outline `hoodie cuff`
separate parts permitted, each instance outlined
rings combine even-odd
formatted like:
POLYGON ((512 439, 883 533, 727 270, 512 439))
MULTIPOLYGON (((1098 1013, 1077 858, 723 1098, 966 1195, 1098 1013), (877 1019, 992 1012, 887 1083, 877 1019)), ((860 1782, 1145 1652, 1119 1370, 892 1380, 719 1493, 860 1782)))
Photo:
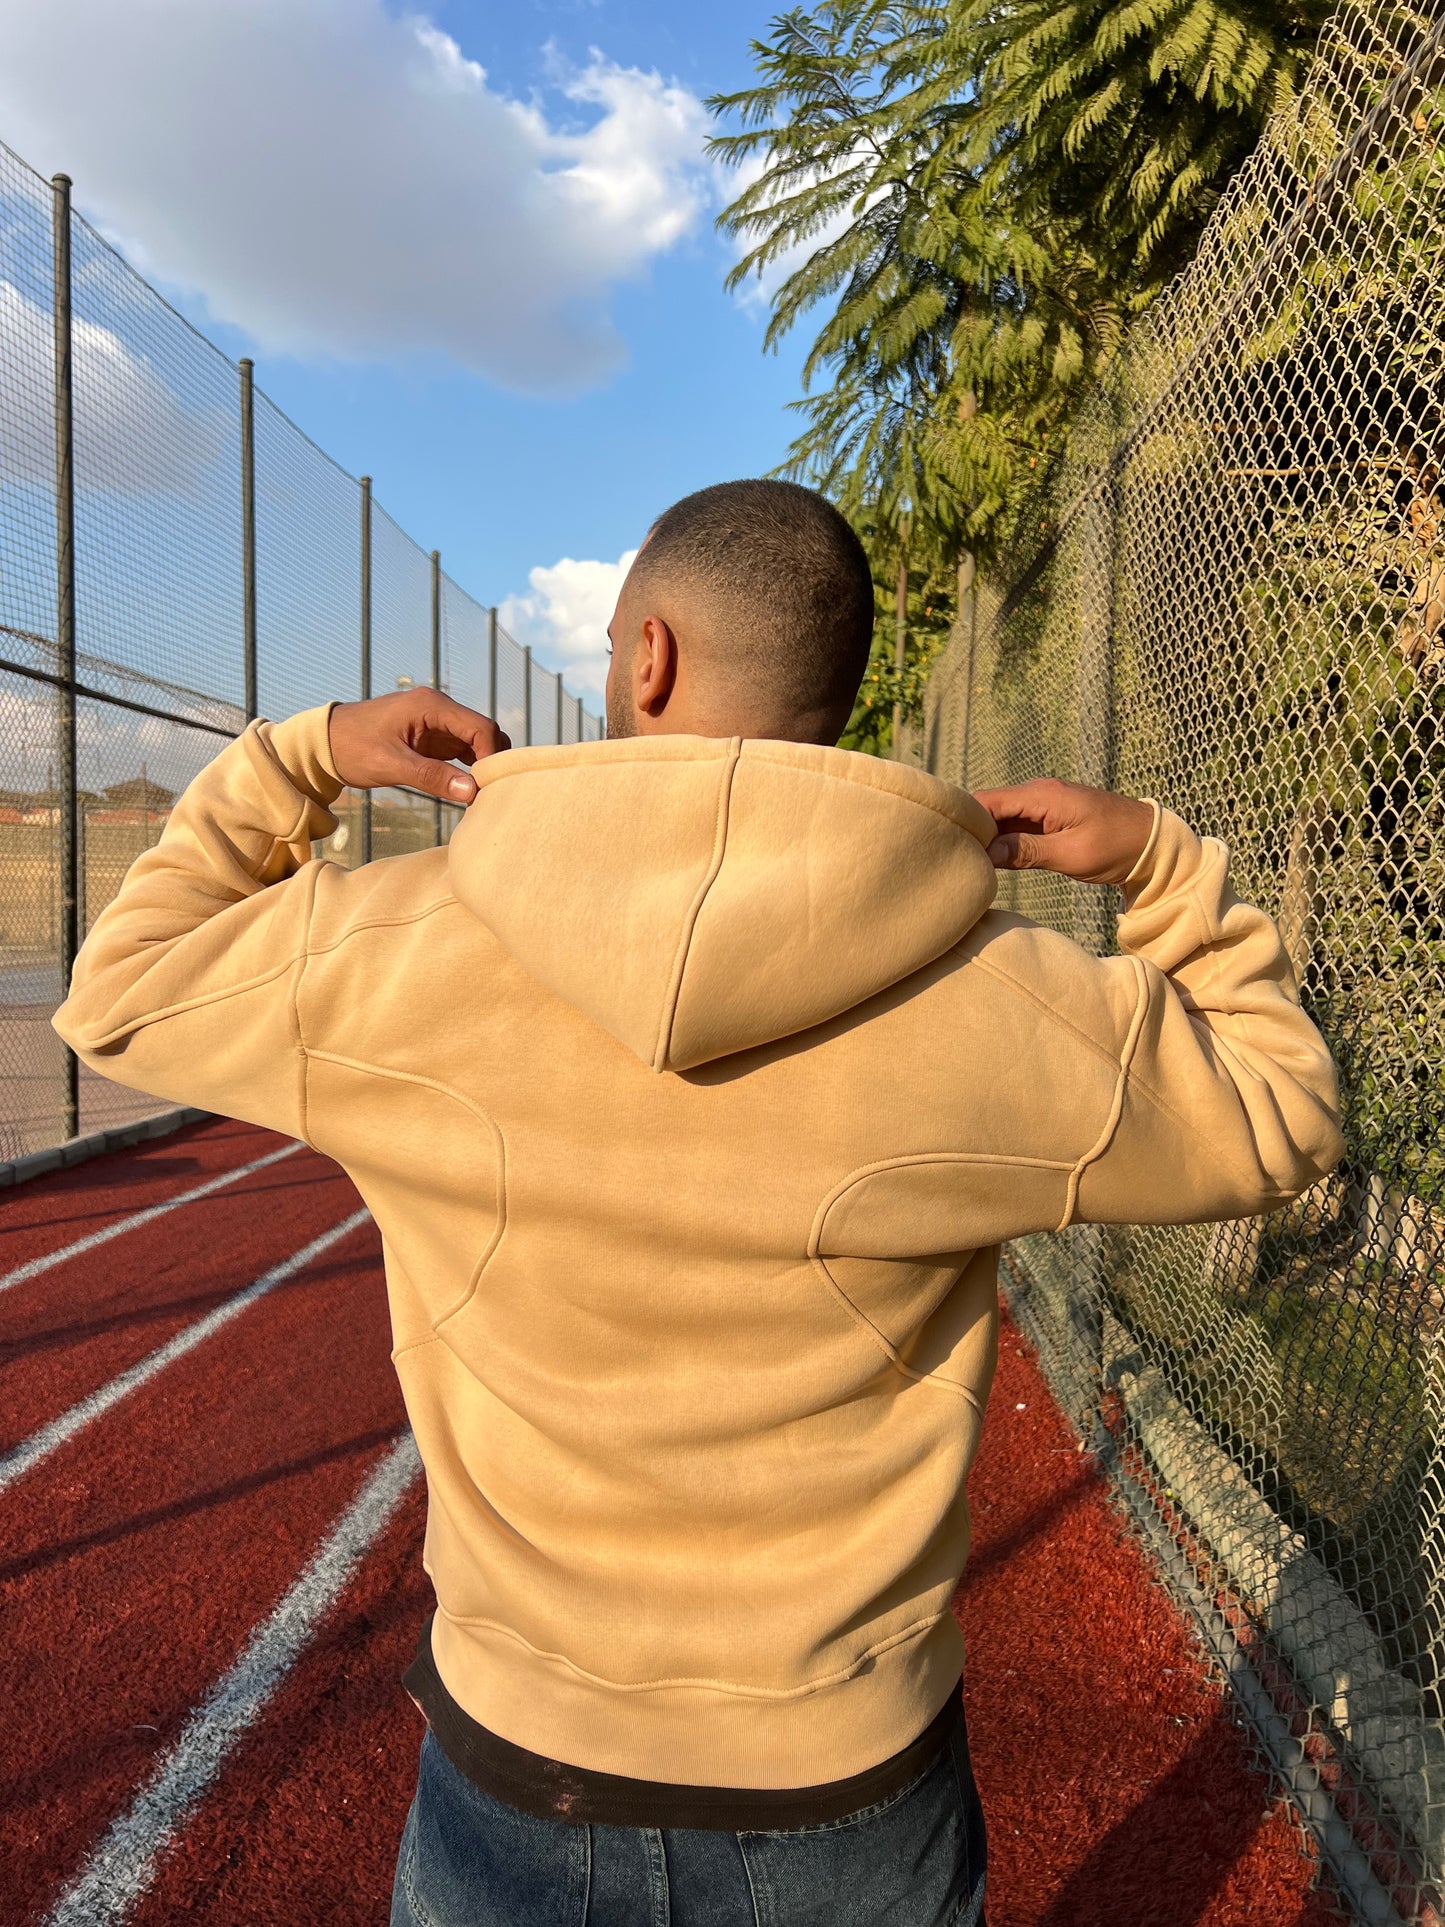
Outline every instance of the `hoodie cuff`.
POLYGON ((1198 836, 1181 817, 1155 803, 1158 815, 1144 852, 1123 884, 1124 906, 1115 932, 1120 950, 1146 955, 1167 971, 1184 955, 1219 938, 1222 920, 1235 898, 1228 879, 1229 849, 1220 839, 1198 836))
POLYGON ((1159 844, 1165 811, 1155 798, 1143 798, 1149 804, 1153 813, 1151 828, 1144 847, 1134 865, 1126 876, 1121 886, 1127 898, 1133 893, 1143 888, 1151 877, 1159 844))
POLYGON ((335 703, 328 703, 297 714, 280 723, 261 722, 256 726, 269 751, 299 792, 327 810, 346 787, 336 770, 329 743, 329 718, 335 703))

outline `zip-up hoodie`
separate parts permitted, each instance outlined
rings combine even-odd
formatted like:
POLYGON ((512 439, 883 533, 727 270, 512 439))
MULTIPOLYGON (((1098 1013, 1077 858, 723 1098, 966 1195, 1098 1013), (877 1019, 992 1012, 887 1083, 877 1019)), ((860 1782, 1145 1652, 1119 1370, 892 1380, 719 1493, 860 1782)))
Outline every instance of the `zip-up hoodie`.
POLYGON ((301 1137, 351 1174, 384 1239, 397 1371, 429 1481, 426 1563, 437 1593, 434 1659, 461 1708, 517 1746, 595 1770, 664 1782, 757 1788, 811 1786, 870 1768, 921 1732, 958 1682, 964 1650, 950 1605, 969 1551, 966 1481, 994 1368, 1000 1243, 1081 1222, 1190 1222, 1266 1213, 1298 1195, 1342 1157, 1336 1074, 1272 921, 1229 888, 1227 848, 1162 807, 1125 889, 1117 956, 1102 960, 1029 918, 994 908, 993 822, 975 798, 920 771, 833 748, 770 740, 665 736, 508 751, 475 766, 479 792, 447 847, 347 870, 310 857, 340 790, 322 709, 250 728, 194 780, 85 943, 55 1028, 93 1068, 126 1084, 301 1137))

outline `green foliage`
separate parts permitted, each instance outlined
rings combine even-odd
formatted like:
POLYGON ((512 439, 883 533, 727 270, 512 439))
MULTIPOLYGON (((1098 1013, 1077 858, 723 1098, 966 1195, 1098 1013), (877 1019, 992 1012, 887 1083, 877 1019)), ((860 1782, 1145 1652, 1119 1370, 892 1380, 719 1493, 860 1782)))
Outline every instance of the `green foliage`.
POLYGON ((756 88, 711 102, 716 113, 736 115, 742 130, 715 138, 713 151, 740 166, 763 166, 722 219, 749 247, 729 279, 735 285, 810 250, 777 287, 765 343, 770 346, 820 303, 830 306, 804 367, 803 424, 785 469, 827 491, 884 552, 907 517, 914 547, 946 567, 966 548, 982 554, 1019 484, 1034 474, 1059 416, 1058 394, 1085 380, 1118 339, 1118 325, 1083 258, 1024 226, 981 192, 978 167, 949 135, 958 107, 948 94, 928 99, 913 82, 932 59, 950 14, 947 4, 882 5, 877 0, 841 0, 810 15, 799 10, 776 19, 770 41, 754 43, 763 82, 756 88))
POLYGON ((924 78, 924 88, 948 87, 950 72, 966 71, 975 79, 976 97, 958 122, 958 140, 982 164, 984 190, 1010 197, 1024 222, 1060 223, 1085 246, 1104 284, 1137 312, 1187 263, 1226 183, 1256 143, 1266 119, 1296 93, 1333 0, 1005 0, 958 0, 924 78))
MULTIPOLYGON (((800 427, 782 471, 824 489, 864 534, 880 582, 892 582, 905 525, 911 567, 941 586, 966 550, 987 563, 1007 539, 1018 508, 1062 458, 1075 405, 1118 349, 1128 327, 1192 253, 1203 225, 1269 115, 1297 86, 1327 11, 1326 0, 828 0, 776 16, 766 39, 753 43, 759 83, 709 104, 733 129, 716 135, 711 150, 748 176, 720 223, 745 246, 729 284, 779 274, 765 344, 816 314, 822 317, 805 365, 800 427)), ((891 623, 878 688, 893 674, 891 623)), ((922 662, 925 636, 910 636, 910 663, 922 662)))
POLYGON ((924 567, 907 571, 905 662, 901 675, 896 664, 897 612, 897 565, 887 582, 875 575, 875 630, 869 662, 850 721, 839 741, 841 747, 886 756, 892 747, 894 705, 900 703, 904 720, 912 721, 922 715, 924 694, 932 661, 947 639, 954 612, 953 583, 924 567))

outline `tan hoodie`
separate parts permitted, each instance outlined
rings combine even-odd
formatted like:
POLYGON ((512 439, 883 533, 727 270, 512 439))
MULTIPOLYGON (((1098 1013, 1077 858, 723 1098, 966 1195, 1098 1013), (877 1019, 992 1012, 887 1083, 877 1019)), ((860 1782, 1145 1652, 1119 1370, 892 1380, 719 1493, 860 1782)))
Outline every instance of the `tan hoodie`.
POLYGON ((1104 960, 994 902, 993 823, 974 798, 917 770, 829 747, 674 735, 510 751, 476 766, 480 792, 447 848, 346 870, 309 858, 339 791, 321 709, 250 728, 194 781, 87 940, 56 1027, 93 1068, 124 1083, 299 1136, 346 1167, 384 1239, 397 1371, 429 1478, 426 1564, 436 1587, 435 1661, 464 1710, 513 1743, 590 1769, 672 1783, 787 1789, 856 1774, 900 1749, 928 1723, 959 1678, 964 1651, 950 1605, 970 1544, 965 1484, 994 1367, 1000 1242, 1081 1221, 1187 1222, 1262 1213, 1296 1196, 1342 1157, 1334 1066, 1298 995, 1276 925, 1229 889, 1226 848, 1163 809, 1127 886, 1117 956, 1104 960))

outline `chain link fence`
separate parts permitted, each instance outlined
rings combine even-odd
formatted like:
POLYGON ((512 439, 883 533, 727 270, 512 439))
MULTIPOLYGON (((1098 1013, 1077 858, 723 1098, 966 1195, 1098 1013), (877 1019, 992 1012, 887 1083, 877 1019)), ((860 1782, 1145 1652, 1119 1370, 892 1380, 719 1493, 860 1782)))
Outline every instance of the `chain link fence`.
MULTIPOLYGON (((431 683, 497 718, 516 744, 597 740, 603 723, 536 661, 372 500, 370 483, 343 472, 252 385, 250 363, 234 364, 189 325, 70 207, 68 181, 46 182, 0 145, 0 1161, 133 1120, 162 1107, 80 1069, 49 1027, 76 948, 138 854, 157 840, 178 792, 254 713, 277 719, 321 702, 431 683)), ((346 865, 445 842, 460 810, 399 789, 340 799, 337 831, 318 850, 346 865)))
MULTIPOLYGON (((1307 1008, 1327 1036, 1341 1071, 1349 1152, 1342 1166, 1283 1213, 1214 1227, 1074 1230, 1017 1242, 1005 1254, 1005 1290, 1078 1424, 1116 1473, 1116 1488, 1234 1684, 1243 1717, 1355 1919, 1426 1924, 1445 1915, 1445 987, 1445 192, 1445 26, 1423 9, 1350 6, 1332 21, 1307 92, 1277 120, 1218 210, 1193 267, 1142 322, 1081 415, 1060 483, 1028 506, 1011 566, 971 595, 929 682, 923 723, 901 752, 972 789, 1052 774, 1159 800, 1231 848, 1234 887, 1280 921, 1307 1008)), ((1024 873, 1000 878, 999 902, 1112 952, 1118 894, 1024 873)))

